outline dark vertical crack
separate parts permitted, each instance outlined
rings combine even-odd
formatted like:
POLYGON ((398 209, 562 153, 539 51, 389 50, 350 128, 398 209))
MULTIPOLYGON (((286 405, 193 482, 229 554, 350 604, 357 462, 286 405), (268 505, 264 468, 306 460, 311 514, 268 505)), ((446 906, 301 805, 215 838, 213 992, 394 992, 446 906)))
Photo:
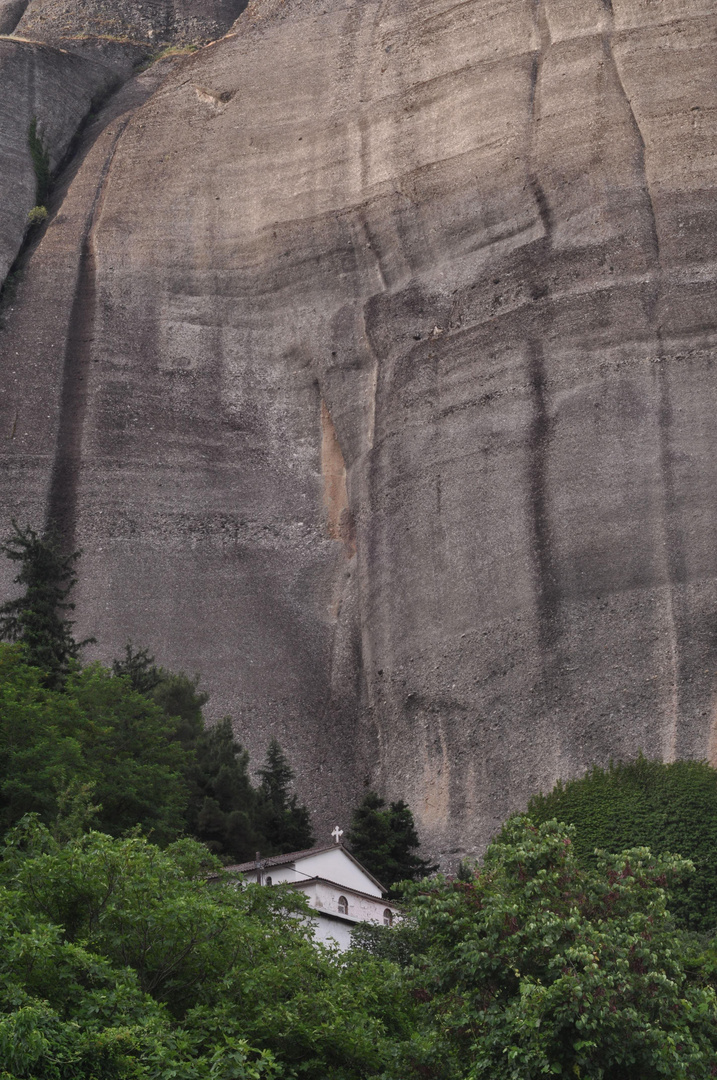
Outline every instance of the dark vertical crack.
POLYGON ((550 653, 555 646, 559 600, 556 569, 553 558, 549 515, 548 472, 551 426, 548 408, 544 353, 542 343, 535 338, 528 341, 528 370, 533 412, 528 434, 528 488, 534 564, 535 584, 540 643, 543 653, 550 653))
POLYGON ((70 325, 67 339, 60 406, 60 416, 55 459, 50 489, 47 517, 48 528, 58 532, 67 550, 74 550, 78 491, 81 466, 83 429, 87 403, 87 388, 93 343, 96 300, 96 268, 91 236, 87 234, 82 246, 78 278, 70 316, 70 325))
POLYGON ((530 77, 529 107, 530 119, 530 139, 528 184, 535 200, 547 242, 552 243, 553 227, 553 217, 547 196, 538 175, 536 146, 538 129, 540 121, 540 101, 539 88, 542 65, 546 52, 550 45, 550 34, 542 0, 533 0, 533 9, 535 29, 539 38, 539 47, 532 57, 530 77))
POLYGON ((529 179, 529 185, 536 202, 541 222, 543 226, 546 240, 550 243, 552 239, 554 223, 552 212, 543 187, 537 176, 531 172, 529 179))
POLYGON ((66 551, 74 550, 77 518, 77 509, 82 459, 83 430, 88 398, 88 386, 93 347, 96 304, 96 266, 93 232, 105 189, 107 178, 118 143, 133 113, 131 111, 119 124, 105 161, 90 209, 81 245, 78 273, 66 342, 57 441, 49 492, 46 524, 48 529, 57 532, 66 551))
POLYGON ((627 109, 636 144, 636 154, 635 167, 642 180, 642 189, 649 216, 648 254, 655 264, 655 268, 659 270, 660 260, 660 248, 656 214, 646 170, 646 149, 643 135, 622 79, 612 48, 612 34, 608 32, 603 35, 603 51, 614 72, 617 86, 621 93, 627 109))
MULTIPOLYGON (((538 631, 544 679, 554 657, 557 638, 559 600, 556 570, 552 553, 549 505, 548 469, 551 431, 543 341, 533 333, 527 343, 528 376, 532 406, 532 416, 527 435, 529 526, 531 536, 538 631)), ((550 248, 554 229, 554 221, 548 198, 538 175, 538 160, 537 143, 540 118, 540 78, 543 61, 550 44, 550 34, 543 3, 539 0, 533 0, 535 30, 539 38, 539 47, 532 57, 529 105, 530 119, 528 159, 530 163, 528 181, 544 231, 544 243, 550 248)), ((538 260, 532 290, 534 298, 550 306, 548 285, 543 264, 548 255, 546 250, 538 260)), ((549 310, 544 311, 543 326, 549 321, 549 310)))
MULTIPOLYGON (((659 268, 660 264, 660 239, 658 231, 658 218, 654 211, 654 205, 647 175, 645 139, 636 117, 631 98, 627 95, 618 64, 612 49, 612 33, 609 31, 603 34, 603 52, 614 73, 614 77, 625 104, 635 138, 636 151, 635 156, 635 168, 642 180, 642 188, 650 219, 649 231, 648 252, 655 265, 659 268)), ((609 11, 613 12, 611 3, 609 11)))

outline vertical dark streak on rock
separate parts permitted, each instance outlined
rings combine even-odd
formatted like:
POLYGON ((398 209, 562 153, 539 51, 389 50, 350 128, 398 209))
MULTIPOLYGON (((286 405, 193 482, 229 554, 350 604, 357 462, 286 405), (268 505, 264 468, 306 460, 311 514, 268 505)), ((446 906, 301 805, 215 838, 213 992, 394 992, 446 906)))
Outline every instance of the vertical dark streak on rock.
POLYGON ((674 760, 681 756, 678 738, 685 725, 681 721, 680 688, 683 682, 682 675, 680 597, 675 587, 686 582, 686 562, 684 552, 684 540, 676 511, 677 487, 674 473, 671 440, 673 413, 663 347, 660 311, 662 268, 657 216, 647 173, 646 144, 630 98, 623 82, 612 45, 612 32, 603 34, 603 51, 615 74, 616 82, 626 105, 636 144, 635 167, 641 180, 645 206, 649 217, 647 236, 645 240, 650 279, 643 288, 643 304, 648 323, 656 339, 659 395, 658 415, 659 469, 662 498, 662 543, 664 547, 664 569, 666 576, 666 634, 670 643, 673 688, 669 709, 668 745, 665 749, 666 760, 674 760))
POLYGON ((65 358, 60 406, 60 417, 48 508, 47 525, 61 536, 67 550, 74 550, 79 478, 81 466, 82 437, 87 401, 87 386, 93 341, 96 294, 96 273, 94 252, 89 234, 83 242, 77 283, 71 311, 65 358))
POLYGON ((657 366, 658 370, 659 402, 659 439, 661 471, 663 484, 666 531, 668 546, 668 561, 671 581, 680 585, 685 583, 687 579, 686 563, 678 521, 677 506, 677 485, 673 466, 674 460, 671 447, 671 435, 673 424, 673 413, 667 369, 664 363, 660 362, 657 366))
POLYGON ((637 146, 635 166, 643 181, 643 190, 650 216, 649 253, 655 263, 655 269, 659 271, 660 259, 660 248, 656 214, 646 170, 646 149, 643 135, 633 109, 631 101, 624 86, 612 47, 611 34, 607 33, 603 35, 603 49, 606 59, 611 65, 614 71, 617 85, 621 92, 626 105, 637 146))
MULTIPOLYGON (((547 399, 547 383, 542 340, 532 334, 527 341, 528 378, 533 412, 527 435, 529 521, 528 526, 531 535, 539 643, 543 664, 544 682, 555 659, 559 599, 556 584, 557 579, 552 552, 549 516, 548 473, 549 445, 551 430, 547 399)), ((542 0, 533 0, 535 28, 540 44, 532 60, 530 87, 530 135, 528 184, 535 200, 547 244, 551 243, 554 223, 547 196, 538 175, 538 155, 537 148, 540 117, 540 79, 542 64, 550 44, 550 35, 542 0)), ((539 271, 532 288, 535 299, 546 297, 550 291, 539 271)))
POLYGON ((541 54, 537 52, 532 55, 530 82, 529 110, 531 114, 531 118, 534 119, 535 106, 536 100, 536 92, 540 68, 541 54))
POLYGON ((537 176, 531 174, 529 178, 529 184, 536 202, 541 222, 544 228, 546 240, 552 242, 553 226, 553 216, 544 190, 537 176))
POLYGON ((543 654, 551 652, 555 644, 559 598, 552 549, 549 516, 548 477, 548 464, 551 423, 548 411, 545 366, 542 343, 535 339, 528 341, 528 371, 533 408, 533 415, 528 434, 528 490, 536 588, 536 597, 540 644, 543 654))
POLYGON ((543 60, 550 43, 550 35, 544 10, 541 0, 533 0, 533 7, 535 26, 540 42, 539 50, 533 54, 531 63, 529 107, 531 126, 531 147, 529 155, 530 167, 528 183, 536 203, 540 219, 544 229, 546 239, 550 243, 553 230, 553 219, 547 196, 538 176, 536 164, 536 146, 538 126, 540 119, 539 83, 543 60))
POLYGON ((680 734, 689 736, 681 719, 680 689, 683 684, 683 664, 680 638, 683 621, 681 617, 681 598, 675 587, 685 585, 687 578, 686 561, 684 551, 684 540, 677 510, 677 495, 678 487, 674 471, 674 460, 671 444, 671 435, 673 427, 673 414, 668 373, 663 361, 661 337, 658 327, 658 340, 661 353, 658 357, 657 376, 659 395, 658 428, 662 501, 662 508, 665 556, 664 564, 667 577, 666 586, 668 590, 667 617, 670 638, 672 645, 672 664, 673 688, 671 704, 671 720, 672 724, 671 745, 667 755, 668 760, 674 760, 684 755, 680 745, 680 734))
POLYGON ((46 528, 58 532, 65 550, 72 551, 75 545, 78 494, 82 460, 82 443, 94 333, 96 302, 96 266, 93 236, 93 230, 104 192, 107 178, 119 141, 133 113, 130 112, 119 124, 106 159, 89 213, 81 247, 78 273, 66 342, 57 441, 47 507, 46 528))

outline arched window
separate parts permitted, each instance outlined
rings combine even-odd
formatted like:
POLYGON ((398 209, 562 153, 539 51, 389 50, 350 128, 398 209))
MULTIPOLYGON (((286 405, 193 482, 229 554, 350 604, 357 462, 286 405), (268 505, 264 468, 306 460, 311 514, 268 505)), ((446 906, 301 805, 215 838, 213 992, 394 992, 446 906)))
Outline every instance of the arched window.
POLYGON ((271 886, 272 884, 272 880, 271 876, 267 876, 265 882, 266 886, 271 886))
POLYGON ((392 926, 393 920, 393 912, 388 908, 384 910, 383 917, 383 922, 385 926, 392 926))
POLYGON ((338 900, 338 910, 339 914, 348 914, 348 902, 345 896, 340 896, 338 900))

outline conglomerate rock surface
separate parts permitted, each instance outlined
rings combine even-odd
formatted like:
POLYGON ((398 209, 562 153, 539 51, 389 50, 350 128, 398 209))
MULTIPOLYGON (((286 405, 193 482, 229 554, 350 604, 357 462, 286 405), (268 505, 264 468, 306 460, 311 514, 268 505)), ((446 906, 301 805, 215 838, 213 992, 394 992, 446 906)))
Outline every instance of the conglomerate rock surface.
POLYGON ((201 670, 216 715, 227 711, 256 759, 273 733, 290 754, 321 829, 334 816, 343 825, 365 782, 411 804, 428 848, 447 860, 480 848, 502 819, 538 789, 614 757, 714 757, 717 680, 716 84, 717 20, 713 0, 254 0, 225 38, 180 61, 155 86, 130 82, 97 120, 32 257, 1 335, 2 504, 21 522, 55 521, 83 552, 78 629, 99 636, 98 656, 116 656, 128 638, 151 647, 163 664, 201 670))

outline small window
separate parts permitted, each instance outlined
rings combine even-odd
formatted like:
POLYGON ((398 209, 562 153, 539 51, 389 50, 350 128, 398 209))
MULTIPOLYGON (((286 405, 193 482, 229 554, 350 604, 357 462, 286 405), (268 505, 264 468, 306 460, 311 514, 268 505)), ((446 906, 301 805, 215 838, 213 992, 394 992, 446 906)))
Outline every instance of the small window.
POLYGON ((338 900, 338 910, 339 914, 348 914, 348 902, 345 896, 340 896, 338 900))
POLYGON ((271 876, 267 876, 265 882, 266 886, 271 886, 272 884, 272 880, 271 876))
POLYGON ((385 926, 392 926, 393 922, 393 912, 389 909, 385 909, 383 915, 383 922, 385 926))

